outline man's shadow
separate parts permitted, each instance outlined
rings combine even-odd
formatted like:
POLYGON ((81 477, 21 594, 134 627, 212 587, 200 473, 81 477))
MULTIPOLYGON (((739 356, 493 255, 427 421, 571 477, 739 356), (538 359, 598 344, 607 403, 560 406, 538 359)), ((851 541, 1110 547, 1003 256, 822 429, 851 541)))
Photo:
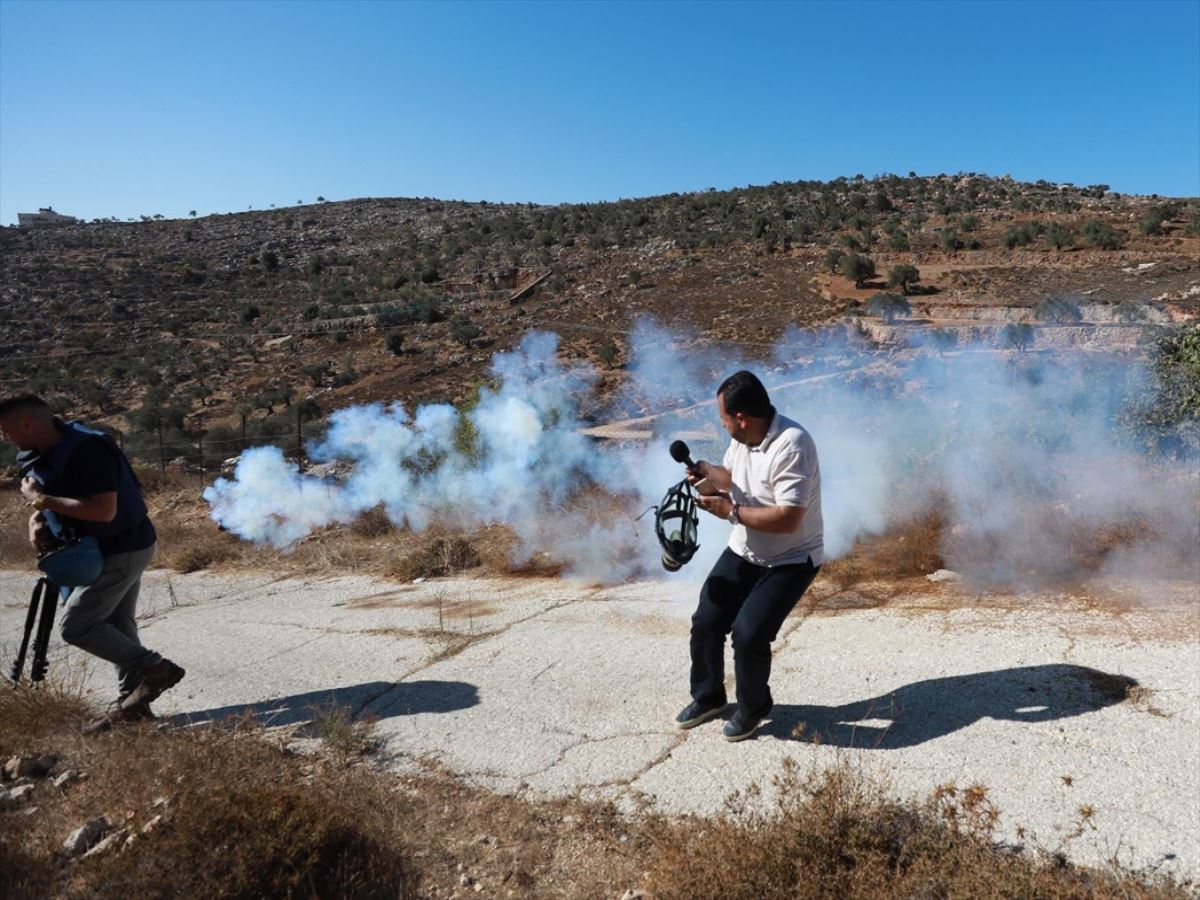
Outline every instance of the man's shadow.
POLYGON ((292 725, 311 720, 323 713, 339 710, 352 717, 365 715, 377 720, 421 713, 444 713, 472 707, 479 703, 478 688, 472 684, 455 681, 418 681, 390 682, 377 681, 357 685, 280 697, 253 703, 233 705, 199 711, 178 714, 169 720, 173 725, 197 725, 228 719, 250 719, 265 727, 292 725))
POLYGON ((776 705, 761 733, 783 739, 810 741, 833 746, 866 749, 896 749, 916 746, 968 726, 984 718, 1033 723, 1066 718, 1093 712, 1126 700, 1139 682, 1132 678, 1071 664, 1048 664, 924 680, 878 696, 838 706, 776 705))

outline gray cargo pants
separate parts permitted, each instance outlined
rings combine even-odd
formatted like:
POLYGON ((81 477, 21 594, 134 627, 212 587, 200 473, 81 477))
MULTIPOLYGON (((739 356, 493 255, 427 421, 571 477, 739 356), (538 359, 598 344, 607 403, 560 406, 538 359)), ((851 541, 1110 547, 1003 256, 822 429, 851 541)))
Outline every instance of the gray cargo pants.
POLYGON ((141 577, 155 554, 155 544, 146 549, 104 557, 101 574, 93 584, 73 589, 68 597, 60 623, 60 634, 65 642, 114 664, 118 674, 120 696, 124 696, 136 687, 145 668, 158 662, 162 656, 140 645, 135 617, 141 577))

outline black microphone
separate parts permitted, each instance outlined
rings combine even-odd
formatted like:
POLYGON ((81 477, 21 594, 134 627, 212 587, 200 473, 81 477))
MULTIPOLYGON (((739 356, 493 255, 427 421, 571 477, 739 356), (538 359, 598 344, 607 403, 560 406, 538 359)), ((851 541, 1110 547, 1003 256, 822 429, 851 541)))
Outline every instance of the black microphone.
POLYGON ((695 469, 697 464, 692 461, 690 455, 690 451, 686 443, 681 440, 675 440, 669 447, 670 454, 675 461, 683 464, 690 469, 695 469))

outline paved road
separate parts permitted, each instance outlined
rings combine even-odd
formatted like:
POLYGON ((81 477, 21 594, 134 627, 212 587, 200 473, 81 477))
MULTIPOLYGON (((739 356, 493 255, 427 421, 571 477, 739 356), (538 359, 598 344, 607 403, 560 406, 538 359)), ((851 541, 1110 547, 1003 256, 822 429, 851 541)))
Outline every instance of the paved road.
MULTIPOLYGON (((245 711, 276 725, 307 721, 315 708, 335 704, 375 717, 397 767, 430 758, 494 789, 540 796, 576 793, 628 804, 644 797, 665 810, 710 813, 735 789, 769 782, 786 757, 807 768, 846 759, 888 782, 897 795, 924 794, 941 783, 983 783, 1002 812, 1001 833, 1014 841, 1019 827, 1044 847, 1059 848, 1073 828, 1081 805, 1094 807, 1093 829, 1065 844, 1068 855, 1095 863, 1117 854, 1123 862, 1200 878, 1200 641, 1194 585, 1160 586, 1160 606, 1110 613, 1072 596, 970 598, 955 584, 894 597, 885 608, 829 609, 836 604, 855 606, 856 595, 825 597, 823 611, 793 615, 776 647, 774 719, 755 740, 733 745, 722 740, 720 719, 683 734, 670 721, 686 700, 686 633, 694 586, 655 580, 607 588, 540 579, 448 579, 406 586, 353 576, 299 581, 244 574, 152 574, 145 584, 141 624, 144 642, 186 665, 188 678, 159 702, 159 712, 196 722, 245 711)), ((0 572, 0 663, 8 668, 23 622, 29 575, 0 572)), ((51 673, 82 675, 103 700, 114 689, 110 674, 64 649, 55 636, 51 673)))

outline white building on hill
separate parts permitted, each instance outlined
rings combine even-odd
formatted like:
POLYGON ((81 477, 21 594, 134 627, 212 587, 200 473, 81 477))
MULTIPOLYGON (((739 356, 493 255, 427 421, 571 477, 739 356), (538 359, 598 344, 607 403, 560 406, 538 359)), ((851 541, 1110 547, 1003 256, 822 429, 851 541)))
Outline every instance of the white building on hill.
POLYGON ((76 218, 58 213, 48 207, 39 209, 38 213, 18 213, 18 226, 24 228, 43 227, 76 224, 80 221, 76 218))

